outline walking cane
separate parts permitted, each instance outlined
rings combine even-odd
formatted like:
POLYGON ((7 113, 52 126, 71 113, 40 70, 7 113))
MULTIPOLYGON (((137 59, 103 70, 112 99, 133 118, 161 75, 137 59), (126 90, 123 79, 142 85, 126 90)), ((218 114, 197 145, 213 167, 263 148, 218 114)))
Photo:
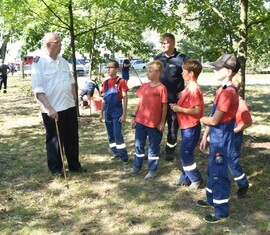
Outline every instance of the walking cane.
POLYGON ((57 134, 58 142, 60 150, 60 152, 62 163, 63 171, 66 184, 66 187, 69 188, 68 182, 67 180, 65 166, 64 164, 63 151, 60 137, 59 132, 58 124, 56 119, 55 118, 55 122, 57 134))

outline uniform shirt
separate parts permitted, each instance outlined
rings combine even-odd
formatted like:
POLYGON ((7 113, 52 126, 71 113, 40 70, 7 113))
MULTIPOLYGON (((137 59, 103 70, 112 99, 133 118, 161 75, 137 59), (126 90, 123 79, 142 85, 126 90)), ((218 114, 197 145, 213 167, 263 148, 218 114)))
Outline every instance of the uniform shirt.
POLYGON ((8 76, 7 75, 7 70, 10 70, 10 67, 8 65, 4 64, 0 65, 0 75, 8 76))
MULTIPOLYGON (((32 85, 35 95, 38 93, 44 93, 52 106, 57 112, 62 111, 75 106, 74 98, 72 92, 72 85, 75 81, 70 71, 67 61, 59 55, 57 57, 55 61, 44 52, 36 62, 33 61, 31 75, 32 73, 32 85)), ((40 106, 42 112, 47 114, 47 112, 42 103, 37 99, 37 101, 40 106)))
POLYGON ((182 77, 182 65, 184 61, 188 59, 187 55, 181 54, 175 50, 174 54, 169 57, 166 56, 165 53, 161 53, 155 57, 155 60, 158 60, 162 62, 164 68, 160 78, 161 83, 166 86, 168 94, 168 102, 173 102, 174 104, 177 100, 177 94, 184 89, 184 81, 182 77))
POLYGON ((252 123, 252 119, 247 105, 245 101, 242 97, 239 96, 239 105, 236 115, 236 126, 238 126, 242 124, 247 124, 252 123))
MULTIPOLYGON (((128 91, 129 89, 124 79, 120 79, 118 83, 118 97, 119 101, 123 99, 123 94, 121 93, 128 91)), ((111 89, 115 87, 117 79, 118 79, 118 75, 116 78, 110 78, 104 81, 102 87, 101 92, 105 94, 106 92, 106 84, 108 80, 108 89, 111 89)))
POLYGON ((177 112, 177 117, 180 129, 185 129, 193 127, 197 125, 202 117, 204 112, 204 105, 203 96, 201 88, 197 85, 196 87, 191 88, 187 87, 182 93, 180 98, 178 101, 177 105, 183 108, 187 108, 190 109, 196 106, 200 106, 201 110, 199 114, 195 115, 186 114, 186 113, 177 112))
POLYGON ((137 90, 136 94, 141 100, 139 107, 136 114, 135 121, 141 124, 151 128, 157 128, 161 121, 162 115, 162 104, 167 103, 167 90, 165 86, 161 83, 154 87, 150 87, 149 83, 145 83, 137 90))
POLYGON ((224 113, 220 121, 220 123, 228 123, 233 119, 235 118, 239 103, 239 97, 237 92, 234 88, 228 87, 225 89, 221 87, 217 92, 217 93, 214 99, 214 101, 215 105, 217 101, 218 104, 216 109, 220 111, 224 112, 224 113))
POLYGON ((124 64, 128 64, 129 66, 130 62, 128 59, 124 59, 123 64, 122 71, 127 72, 129 72, 130 66, 125 67, 124 64))

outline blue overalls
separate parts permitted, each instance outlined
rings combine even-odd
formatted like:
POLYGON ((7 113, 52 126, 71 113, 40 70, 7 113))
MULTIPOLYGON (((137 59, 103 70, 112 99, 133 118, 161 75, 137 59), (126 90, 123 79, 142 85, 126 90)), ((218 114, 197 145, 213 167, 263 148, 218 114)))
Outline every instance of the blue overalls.
POLYGON ((143 164, 145 153, 145 147, 147 136, 149 137, 148 156, 148 171, 155 171, 157 170, 160 151, 160 145, 162 138, 163 133, 158 130, 158 128, 151 128, 146 126, 139 123, 136 123, 135 132, 135 148, 134 165, 136 168, 141 169, 143 164))
POLYGON ((233 153, 229 159, 229 168, 230 172, 233 177, 235 182, 236 182, 239 189, 248 187, 249 183, 247 178, 239 163, 241 148, 243 137, 243 131, 236 133, 235 136, 234 146, 233 153))
POLYGON ((109 145, 112 152, 113 156, 119 156, 125 163, 128 159, 128 156, 122 133, 122 124, 119 120, 123 113, 122 102, 118 97, 118 84, 121 78, 118 78, 114 87, 109 89, 108 86, 108 81, 105 82, 104 108, 105 114, 105 122, 107 130, 108 136, 109 145))
MULTIPOLYGON (((210 155, 208 159, 206 191, 207 200, 209 204, 214 206, 214 210, 215 216, 220 217, 227 217, 229 214, 230 187, 230 182, 228 174, 228 163, 229 159, 232 155, 233 151, 234 139, 234 134, 235 118, 231 122, 227 123, 219 123, 215 126, 209 126, 210 130, 210 155), (222 164, 215 161, 216 153, 219 153, 223 160, 222 164)), ((213 104, 211 112, 211 117, 215 113, 218 102, 219 96, 217 102, 213 104)), ((230 86, 230 87, 234 88, 236 87, 230 86)))
POLYGON ((180 177, 180 181, 183 182, 188 182, 186 183, 201 181, 202 179, 201 175, 197 166, 195 162, 194 150, 199 140, 201 131, 201 124, 199 123, 194 127, 185 129, 181 129, 182 141, 181 140, 180 153, 181 169, 182 173, 180 177))

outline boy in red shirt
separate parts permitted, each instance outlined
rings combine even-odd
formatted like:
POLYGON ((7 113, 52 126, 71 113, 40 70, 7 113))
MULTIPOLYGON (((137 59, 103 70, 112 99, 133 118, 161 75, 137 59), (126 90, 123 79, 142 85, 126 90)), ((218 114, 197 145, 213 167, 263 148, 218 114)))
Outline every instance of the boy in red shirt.
POLYGON ((184 80, 187 84, 186 88, 181 92, 177 104, 170 104, 170 108, 175 112, 176 112, 179 125, 181 131, 182 141, 181 139, 180 153, 181 169, 182 173, 180 177, 177 181, 172 182, 173 185, 178 186, 184 186, 189 185, 189 189, 194 190, 198 189, 202 185, 203 181, 202 177, 196 164, 194 154, 194 150, 198 142, 200 137, 201 129, 200 119, 202 118, 204 111, 204 104, 202 91, 200 87, 197 83, 197 79, 202 70, 202 65, 198 61, 194 60, 185 60, 182 66, 182 75, 184 80))
POLYGON ((160 153, 160 144, 162 139, 162 135, 164 128, 166 118, 167 110, 167 88, 158 80, 161 74, 163 69, 163 65, 160 61, 154 60, 147 65, 147 76, 150 81, 149 83, 146 83, 141 86, 135 94, 139 97, 139 101, 135 108, 133 118, 131 123, 131 127, 135 129, 135 154, 133 168, 129 173, 130 176, 134 176, 142 172, 142 167, 144 159, 145 153, 145 147, 147 135, 149 139, 148 160, 148 173, 144 179, 149 180, 153 179, 157 175, 156 171, 158 166, 158 162, 160 153))
POLYGON ((100 122, 104 121, 103 120, 103 110, 105 113, 105 122, 108 135, 108 139, 110 148, 112 152, 112 160, 121 158, 124 164, 124 165, 128 165, 128 155, 126 147, 122 133, 122 125, 126 120, 127 106, 128 98, 127 91, 129 90, 125 81, 117 76, 117 73, 119 69, 119 65, 117 61, 112 60, 107 63, 107 72, 109 76, 109 79, 105 80, 102 85, 103 101, 101 109, 100 118, 100 122), (123 104, 121 103, 123 99, 123 104))
POLYGON ((237 88, 233 85, 232 80, 241 67, 238 59, 232 54, 224 54, 215 62, 209 64, 215 67, 214 68, 216 79, 221 82, 222 86, 218 90, 215 96, 210 117, 204 117, 200 120, 207 126, 200 145, 200 150, 205 152, 208 134, 210 137, 210 153, 208 159, 206 191, 207 201, 201 200, 197 201, 197 205, 203 207, 214 206, 214 213, 205 216, 204 220, 209 223, 218 223, 220 220, 229 216, 230 184, 228 173, 228 163, 233 154, 235 117, 239 103, 237 88))
MULTIPOLYGON (((243 139, 243 131, 248 127, 252 125, 252 119, 247 105, 245 101, 242 97, 239 96, 239 106, 236 115, 236 124, 234 130, 235 135, 235 139, 233 153, 231 158, 229 158, 229 169, 234 179, 237 184, 238 188, 237 194, 238 198, 240 198, 245 197, 249 187, 249 183, 247 178, 239 163, 241 148, 242 143, 243 139)), ((236 76, 232 79, 233 83, 237 88, 239 90, 241 83, 241 78, 240 76, 236 76)))

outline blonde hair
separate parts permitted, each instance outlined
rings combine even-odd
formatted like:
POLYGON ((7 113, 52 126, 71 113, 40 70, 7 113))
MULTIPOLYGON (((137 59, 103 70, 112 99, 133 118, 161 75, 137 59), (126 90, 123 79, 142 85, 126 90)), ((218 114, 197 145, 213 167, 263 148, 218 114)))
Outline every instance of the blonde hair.
POLYGON ((240 74, 236 74, 232 79, 232 82, 237 88, 239 90, 242 83, 242 76, 240 74))
POLYGON ((157 60, 154 60, 150 62, 147 64, 148 69, 149 68, 153 68, 155 70, 160 72, 161 74, 163 70, 163 65, 161 61, 157 60))

